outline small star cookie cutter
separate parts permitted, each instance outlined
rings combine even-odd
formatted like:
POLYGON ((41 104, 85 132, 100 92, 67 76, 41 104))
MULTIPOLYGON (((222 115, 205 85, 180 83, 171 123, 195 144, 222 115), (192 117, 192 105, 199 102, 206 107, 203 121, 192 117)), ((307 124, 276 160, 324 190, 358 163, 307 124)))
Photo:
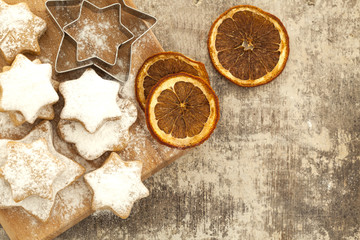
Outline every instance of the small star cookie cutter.
MULTIPOLYGON (((88 1, 84 0, 81 4, 80 12, 78 18, 72 22, 66 25, 63 29, 66 34, 77 43, 77 49, 76 58, 78 62, 80 62, 89 60, 93 59, 97 59, 109 65, 114 66, 116 63, 118 57, 118 53, 117 49, 127 42, 134 38, 134 34, 121 23, 121 4, 117 3, 112 4, 103 8, 100 8, 88 1), (118 10, 119 18, 119 29, 121 33, 126 36, 124 40, 119 42, 116 46, 116 53, 114 58, 112 62, 110 62, 98 56, 96 53, 95 56, 91 56, 86 58, 80 59, 79 55, 79 41, 76 36, 73 35, 70 30, 74 26, 75 29, 83 14, 85 8, 89 9, 90 11, 100 13, 104 13, 112 9, 118 10)), ((101 43, 94 47, 101 47, 104 43, 99 42, 101 43)), ((109 28, 109 24, 104 27, 105 28, 109 28)), ((101 39, 95 35, 96 39, 101 39)), ((84 35, 84 31, 81 33, 79 33, 84 35)), ((91 30, 89 28, 85 29, 86 30, 91 30)), ((86 40, 91 41, 91 38, 86 40)), ((86 35, 89 37, 89 35, 85 34, 86 35)))
POLYGON ((157 23, 157 19, 154 17, 129 6, 122 0, 116 3, 100 8, 86 0, 47 0, 45 4, 48 12, 60 29, 62 33, 62 37, 56 58, 55 67, 55 71, 58 73, 65 73, 93 66, 99 69, 113 78, 121 82, 126 82, 130 71, 131 65, 132 48, 135 42, 149 31, 157 23), (70 35, 65 31, 67 26, 75 22, 81 15, 82 6, 84 2, 96 7, 98 9, 106 9, 111 6, 119 8, 120 23, 133 34, 133 37, 127 41, 122 43, 117 49, 115 65, 108 64, 101 59, 92 57, 91 59, 78 59, 76 46, 74 45, 74 41, 70 35))

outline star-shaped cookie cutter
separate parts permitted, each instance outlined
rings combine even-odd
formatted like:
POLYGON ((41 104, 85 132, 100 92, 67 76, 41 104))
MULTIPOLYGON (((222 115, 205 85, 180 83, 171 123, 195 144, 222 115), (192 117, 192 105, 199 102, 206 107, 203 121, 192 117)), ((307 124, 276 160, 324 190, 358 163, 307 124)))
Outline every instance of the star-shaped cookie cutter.
MULTIPOLYGON (((87 60, 96 59, 105 63, 111 66, 113 66, 116 64, 118 56, 118 50, 121 46, 122 45, 134 38, 134 34, 122 24, 121 19, 121 4, 117 3, 112 4, 107 6, 103 8, 100 8, 90 2, 86 0, 85 0, 81 2, 80 12, 78 18, 72 22, 63 27, 64 32, 72 39, 76 42, 77 48, 76 58, 78 62, 87 61, 87 60), (125 41, 121 41, 117 44, 116 48, 116 52, 114 60, 111 63, 100 57, 96 54, 93 56, 87 58, 81 59, 79 57, 79 40, 78 40, 76 35, 73 35, 70 31, 72 27, 76 28, 76 26, 80 20, 83 15, 83 9, 87 7, 90 11, 100 13, 104 13, 112 9, 118 10, 119 12, 119 29, 126 37, 125 41)), ((100 39, 94 35, 95 39, 100 39)))
POLYGON ((122 0, 117 3, 121 5, 121 23, 134 34, 134 38, 122 45, 118 50, 118 54, 117 63, 113 66, 107 64, 97 59, 94 59, 78 62, 76 58, 76 47, 73 43, 73 41, 64 31, 64 27, 79 17, 81 5, 84 0, 47 0, 45 4, 48 12, 62 32, 62 39, 58 51, 55 64, 55 69, 57 73, 65 73, 89 67, 94 66, 120 82, 126 82, 131 68, 132 47, 136 41, 147 33, 157 23, 157 19, 154 17, 129 6, 122 0))

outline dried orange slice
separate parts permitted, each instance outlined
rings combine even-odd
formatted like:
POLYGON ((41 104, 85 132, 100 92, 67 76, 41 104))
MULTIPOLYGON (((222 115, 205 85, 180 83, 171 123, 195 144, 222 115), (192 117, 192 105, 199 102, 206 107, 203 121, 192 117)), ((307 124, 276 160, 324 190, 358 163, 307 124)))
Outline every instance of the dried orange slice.
POLYGON ((203 79, 184 73, 179 73, 161 79, 152 89, 148 97, 145 114, 148 128, 153 136, 162 143, 170 146, 184 149, 198 145, 204 142, 211 134, 215 128, 220 116, 218 98, 213 90, 203 79))
POLYGON ((256 7, 247 5, 241 5, 232 8, 223 13, 213 24, 209 33, 208 46, 210 57, 215 68, 224 76, 231 81, 238 85, 246 87, 252 87, 268 83, 278 76, 285 67, 289 53, 289 39, 286 29, 278 18, 256 7))
POLYGON ((197 76, 204 79, 209 83, 209 78, 207 72, 203 63, 195 61, 179 53, 171 52, 162 52, 151 57, 146 60, 140 69, 137 75, 135 82, 135 86, 136 96, 138 101, 140 105, 143 110, 145 109, 146 100, 152 87, 162 78, 168 75, 182 72, 197 76))

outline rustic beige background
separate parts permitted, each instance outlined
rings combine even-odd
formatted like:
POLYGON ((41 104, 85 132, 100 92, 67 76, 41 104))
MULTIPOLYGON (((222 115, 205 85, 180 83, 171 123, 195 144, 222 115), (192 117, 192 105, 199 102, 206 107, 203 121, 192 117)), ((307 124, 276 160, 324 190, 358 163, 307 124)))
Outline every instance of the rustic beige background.
MULTIPOLYGON (((57 240, 128 239, 300 239, 308 240, 329 239, 360 240, 360 22, 360 0, 256 0, 252 1, 218 0, 134 0, 140 9, 156 16, 159 21, 154 31, 165 50, 181 52, 197 60, 204 62, 207 67, 212 85, 219 96, 222 116, 214 135, 204 144, 145 182, 151 192, 151 196, 136 204, 129 219, 123 221, 109 213, 99 213, 88 218, 57 238, 57 240), (215 71, 208 56, 206 44, 208 31, 212 23, 223 11, 237 4, 252 4, 279 17, 287 28, 290 38, 290 56, 284 72, 272 83, 257 88, 245 89, 228 82, 215 71)), ((0 239, 8 239, 4 231, 0 228, 0 239)))

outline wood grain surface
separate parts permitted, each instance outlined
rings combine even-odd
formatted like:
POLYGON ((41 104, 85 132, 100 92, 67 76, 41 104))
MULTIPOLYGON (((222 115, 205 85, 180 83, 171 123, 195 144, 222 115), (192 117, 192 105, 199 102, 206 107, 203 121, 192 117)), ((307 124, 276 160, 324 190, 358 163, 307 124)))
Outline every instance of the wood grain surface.
MULTIPOLYGON (((145 183, 152 195, 136 205, 129 219, 124 221, 108 213, 94 214, 56 238, 58 240, 115 239, 203 239, 286 240, 290 239, 309 240, 360 240, 360 93, 360 47, 359 42, 360 2, 356 0, 300 0, 288 1, 266 0, 223 1, 215 0, 134 0, 138 8, 156 16, 160 20, 153 31, 166 51, 178 51, 206 64, 211 83, 219 96, 222 116, 214 135, 204 144, 149 179, 145 183), (207 50, 207 34, 213 21, 225 10, 239 4, 250 4, 276 15, 286 27, 290 38, 290 57, 282 75, 269 84, 255 88, 247 89, 236 86, 223 78, 212 67, 207 50)), ((0 239, 7 239, 6 234, 0 231, 0 239)))

